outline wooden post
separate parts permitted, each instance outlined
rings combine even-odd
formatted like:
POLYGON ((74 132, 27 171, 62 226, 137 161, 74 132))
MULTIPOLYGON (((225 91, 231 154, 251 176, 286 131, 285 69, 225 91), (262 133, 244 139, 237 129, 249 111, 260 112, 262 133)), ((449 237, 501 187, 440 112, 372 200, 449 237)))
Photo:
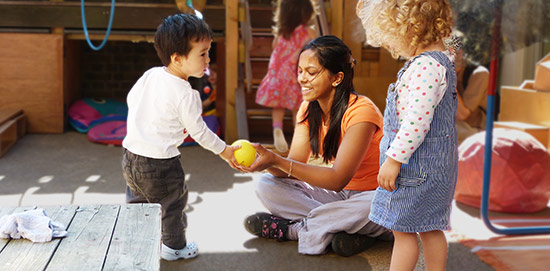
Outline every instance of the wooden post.
MULTIPOLYGON (((64 28, 62 27, 52 27, 51 29, 51 33, 54 34, 64 34, 64 28)), ((50 0, 50 2, 62 2, 65 0, 50 0)))
POLYGON ((226 26, 225 39, 226 45, 225 82, 226 89, 225 114, 225 122, 226 126, 225 133, 225 142, 234 142, 237 138, 237 128, 235 104, 235 95, 238 82, 238 40, 239 36, 238 27, 238 0, 226 0, 226 26))
POLYGON ((331 3, 331 11, 332 9, 331 18, 332 16, 331 23, 331 34, 336 36, 342 38, 343 32, 344 9, 343 11, 344 4, 344 0, 332 0, 331 3))
MULTIPOLYGON (((63 30, 65 30, 61 27, 52 27, 51 30, 52 30, 52 34, 63 34, 63 30)), ((62 2, 65 0, 48 0, 51 2, 62 2)))
POLYGON ((356 14, 356 10, 357 0, 349 0, 345 2, 343 18, 347 18, 346 19, 343 26, 343 30, 342 39, 352 52, 352 56, 356 59, 357 63, 354 69, 354 74, 359 75, 361 74, 362 60, 362 46, 364 41, 361 38, 364 31, 360 20, 356 14))

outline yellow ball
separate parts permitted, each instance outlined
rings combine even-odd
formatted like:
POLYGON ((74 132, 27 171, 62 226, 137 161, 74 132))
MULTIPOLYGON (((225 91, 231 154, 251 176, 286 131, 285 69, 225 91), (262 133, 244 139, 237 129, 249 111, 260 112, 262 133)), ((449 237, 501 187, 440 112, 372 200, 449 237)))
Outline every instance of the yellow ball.
POLYGON ((251 145, 249 141, 243 139, 235 141, 231 146, 240 145, 242 146, 238 150, 234 151, 234 155, 236 159, 239 164, 247 167, 249 166, 255 161, 256 157, 256 152, 255 148, 251 145))

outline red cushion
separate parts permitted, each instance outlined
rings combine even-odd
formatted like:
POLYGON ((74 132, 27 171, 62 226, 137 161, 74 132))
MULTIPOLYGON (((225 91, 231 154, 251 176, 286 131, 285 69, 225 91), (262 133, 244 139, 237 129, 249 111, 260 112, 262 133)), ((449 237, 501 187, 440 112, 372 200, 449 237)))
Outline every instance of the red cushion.
MULTIPOLYGON (((502 128, 496 128, 493 132, 492 165, 489 204, 489 210, 493 211, 517 213, 528 213, 540 211, 547 207, 550 196, 550 154, 542 144, 529 134, 522 131, 502 128)), ((485 132, 480 132, 466 139, 459 147, 459 163, 458 180, 455 195, 457 201, 471 206, 480 207, 483 177, 483 160, 485 145, 485 132)))

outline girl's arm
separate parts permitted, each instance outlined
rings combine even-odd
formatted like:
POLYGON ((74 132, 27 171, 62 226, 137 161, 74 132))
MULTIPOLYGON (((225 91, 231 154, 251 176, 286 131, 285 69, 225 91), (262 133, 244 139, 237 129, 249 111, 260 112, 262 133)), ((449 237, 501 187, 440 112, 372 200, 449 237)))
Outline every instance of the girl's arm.
POLYGON ((400 121, 400 125, 399 130, 389 149, 385 153, 388 157, 384 162, 380 168, 377 180, 379 185, 390 192, 396 189, 396 179, 400 171, 402 164, 407 164, 409 159, 422 143, 430 128, 433 112, 444 94, 446 87, 446 83, 444 80, 445 68, 431 58, 419 58, 409 66, 410 72, 407 70, 403 77, 411 79, 404 84, 400 81, 396 90, 403 98, 398 100, 405 116, 400 121))
POLYGON ((471 113, 470 109, 467 107, 466 107, 460 94, 458 94, 457 97, 458 100, 457 105, 457 120, 463 121, 467 119, 471 113))
POLYGON ((482 103, 487 95, 488 86, 489 82, 489 72, 484 66, 480 66, 474 70, 470 77, 463 93, 462 100, 465 106, 472 112, 482 105, 482 103))
MULTIPOLYGON (((302 139, 293 140, 288 158, 284 158, 265 149, 258 144, 254 144, 260 156, 256 162, 247 170, 251 172, 266 169, 271 173, 275 173, 280 177, 286 177, 289 173, 294 177, 311 185, 335 191, 340 191, 347 185, 359 167, 369 148, 373 135, 378 128, 375 124, 368 122, 362 122, 349 127, 341 141, 337 154, 332 167, 328 167, 311 165, 306 163, 309 157, 309 142, 306 142, 302 139), (308 146, 304 149, 304 145, 308 146)), ((300 134, 307 131, 307 127, 299 124, 297 133, 300 134)))
POLYGON ((397 110, 402 113, 399 116, 400 125, 399 130, 389 149, 385 152, 387 156, 403 164, 408 164, 408 160, 423 142, 426 135, 429 131, 434 111, 444 94, 447 87, 445 80, 445 75, 446 69, 431 57, 418 57, 409 67, 401 78, 411 78, 400 81, 396 89, 399 96, 398 100, 399 104, 397 110))
POLYGON ((377 181, 380 187, 381 187, 388 191, 392 191, 396 189, 396 184, 395 180, 396 180, 401 168, 402 163, 395 160, 389 157, 384 161, 384 162, 380 168, 379 173, 377 177, 377 181))

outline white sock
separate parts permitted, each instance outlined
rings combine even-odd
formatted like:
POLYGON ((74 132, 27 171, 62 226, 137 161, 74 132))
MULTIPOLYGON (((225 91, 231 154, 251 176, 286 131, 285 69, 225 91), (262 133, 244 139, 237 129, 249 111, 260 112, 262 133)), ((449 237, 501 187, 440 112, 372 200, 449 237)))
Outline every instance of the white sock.
POLYGON ((287 239, 292 240, 298 240, 298 235, 299 231, 303 228, 304 221, 302 220, 301 220, 289 225, 287 233, 287 239))

